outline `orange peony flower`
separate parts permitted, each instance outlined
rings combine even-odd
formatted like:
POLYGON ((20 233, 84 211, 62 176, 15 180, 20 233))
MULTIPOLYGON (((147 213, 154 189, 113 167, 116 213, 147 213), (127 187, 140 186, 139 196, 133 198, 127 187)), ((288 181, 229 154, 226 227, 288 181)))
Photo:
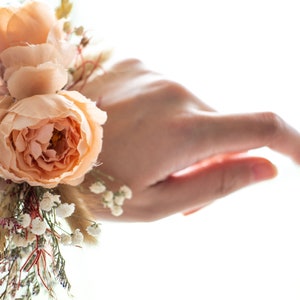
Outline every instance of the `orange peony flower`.
POLYGON ((57 22, 55 15, 48 5, 44 3, 32 1, 28 1, 22 6, 18 8, 6 7, 0 7, 0 52, 7 48, 12 46, 34 44, 46 43, 50 31, 57 22))
POLYGON ((62 91, 57 94, 37 95, 14 102, 10 97, 1 97, 0 102, 0 176, 5 179, 9 179, 17 183, 26 182, 33 186, 42 186, 51 189, 59 184, 77 185, 81 183, 86 173, 96 164, 102 145, 102 125, 106 120, 106 113, 96 107, 95 103, 75 91, 62 91))

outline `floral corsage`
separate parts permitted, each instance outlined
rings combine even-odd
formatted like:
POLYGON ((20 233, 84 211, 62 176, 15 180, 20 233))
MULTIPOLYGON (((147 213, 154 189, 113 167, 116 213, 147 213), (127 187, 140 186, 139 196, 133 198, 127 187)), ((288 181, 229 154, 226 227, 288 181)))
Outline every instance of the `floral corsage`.
MULTIPOLYGON (((84 52, 89 42, 82 27, 73 27, 68 18, 72 5, 68 0, 62 0, 60 6, 54 10, 43 2, 29 1, 14 7, 8 6, 0 7, 0 299, 32 299, 44 289, 51 297, 55 298, 55 287, 57 283, 69 290, 71 286, 65 271, 65 260, 59 248, 64 245, 82 246, 86 235, 97 236, 100 231, 100 224, 95 221, 85 218, 84 207, 76 204, 76 197, 72 193, 72 188, 80 186, 86 174, 99 166, 99 155, 102 147, 103 127, 108 116, 91 100, 71 88, 79 83, 84 84, 96 69, 100 69, 106 55, 101 53, 88 60, 84 59, 84 52), (67 225, 74 216, 87 226, 75 229, 67 225)), ((114 215, 121 215, 123 200, 131 197, 131 190, 125 185, 115 192, 107 190, 103 180, 96 180, 90 187, 91 192, 103 195, 103 206, 110 208, 114 215)))

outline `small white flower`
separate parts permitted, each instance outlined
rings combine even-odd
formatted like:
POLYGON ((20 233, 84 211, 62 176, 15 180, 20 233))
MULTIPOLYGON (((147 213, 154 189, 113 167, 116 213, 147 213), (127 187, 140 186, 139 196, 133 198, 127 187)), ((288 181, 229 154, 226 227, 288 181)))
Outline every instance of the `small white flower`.
POLYGON ((107 202, 103 203, 105 208, 109 208, 112 209, 115 205, 112 199, 110 202, 107 202))
POLYGON ((45 222, 38 218, 36 218, 32 220, 31 225, 31 232, 34 234, 39 235, 43 235, 45 233, 47 226, 45 222))
POLYGON ((60 239, 61 237, 61 243, 64 245, 68 245, 72 244, 72 239, 71 235, 67 234, 63 234, 65 233, 61 234, 60 239))
POLYGON ((96 194, 98 194, 103 193, 106 189, 105 185, 102 182, 98 181, 94 183, 89 187, 90 191, 96 194))
POLYGON ((29 214, 25 213, 26 214, 22 214, 21 217, 20 215, 18 219, 20 224, 23 228, 27 228, 30 224, 31 222, 31 218, 29 214))
POLYGON ((132 197, 132 191, 128 186, 124 185, 120 187, 119 192, 124 195, 125 198, 127 199, 131 199, 132 197))
POLYGON ((108 190, 104 192, 102 196, 103 201, 108 203, 112 201, 114 196, 113 192, 108 190))
POLYGON ((121 206, 119 206, 115 205, 115 206, 111 208, 111 211, 112 215, 117 217, 123 214, 123 210, 121 206))
POLYGON ((112 208, 114 205, 113 198, 114 200, 114 195, 112 191, 105 191, 102 196, 102 202, 104 207, 108 208, 112 208))
POLYGON ((70 204, 66 203, 62 203, 64 204, 60 204, 56 209, 56 214, 57 216, 62 218, 66 218, 72 215, 75 210, 75 204, 73 203, 70 204))
POLYGON ((114 197, 114 203, 118 206, 122 206, 125 200, 125 197, 122 195, 118 195, 114 197))
POLYGON ((60 195, 56 195, 52 194, 49 192, 45 192, 40 203, 40 206, 41 210, 48 212, 55 206, 61 203, 60 199, 60 195))
POLYGON ((96 223, 91 224, 93 225, 88 226, 86 230, 87 230, 88 234, 92 236, 97 236, 101 233, 101 229, 100 224, 96 223))
POLYGON ((82 246, 84 238, 82 232, 81 234, 80 229, 76 229, 72 235, 72 245, 78 246, 82 246))

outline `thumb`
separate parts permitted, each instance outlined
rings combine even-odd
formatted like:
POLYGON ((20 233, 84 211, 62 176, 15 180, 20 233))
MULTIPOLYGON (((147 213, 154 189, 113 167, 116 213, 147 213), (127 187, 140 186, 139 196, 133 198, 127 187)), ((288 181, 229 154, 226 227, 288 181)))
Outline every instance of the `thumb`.
POLYGON ((194 167, 189 171, 169 178, 164 182, 159 184, 157 188, 161 189, 159 193, 163 198, 159 199, 166 205, 164 206, 170 208, 170 214, 180 211, 186 212, 183 214, 188 214, 194 212, 213 201, 254 183, 273 178, 277 175, 277 169, 271 162, 263 158, 257 157, 226 157, 226 159, 203 164, 194 167))

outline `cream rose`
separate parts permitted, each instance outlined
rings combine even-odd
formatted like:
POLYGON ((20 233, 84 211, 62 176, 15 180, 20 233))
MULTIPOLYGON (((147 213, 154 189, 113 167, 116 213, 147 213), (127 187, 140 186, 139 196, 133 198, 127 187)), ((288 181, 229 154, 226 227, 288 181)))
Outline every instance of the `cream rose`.
POLYGON ((7 108, 9 101, 8 97, 0 100, 0 176, 5 179, 9 179, 17 183, 26 182, 33 186, 40 186, 52 188, 60 184, 76 185, 81 183, 86 173, 95 165, 102 146, 102 125, 106 120, 106 113, 96 107, 95 103, 75 91, 62 91, 57 94, 37 95, 15 102, 11 101, 11 105, 7 108), (1 110, 2 102, 5 108, 1 110))
POLYGON ((55 25, 57 21, 53 10, 45 3, 33 1, 28 1, 22 6, 17 8, 7 7, 0 7, 0 51, 12 46, 21 45, 46 43, 50 31, 55 25))

